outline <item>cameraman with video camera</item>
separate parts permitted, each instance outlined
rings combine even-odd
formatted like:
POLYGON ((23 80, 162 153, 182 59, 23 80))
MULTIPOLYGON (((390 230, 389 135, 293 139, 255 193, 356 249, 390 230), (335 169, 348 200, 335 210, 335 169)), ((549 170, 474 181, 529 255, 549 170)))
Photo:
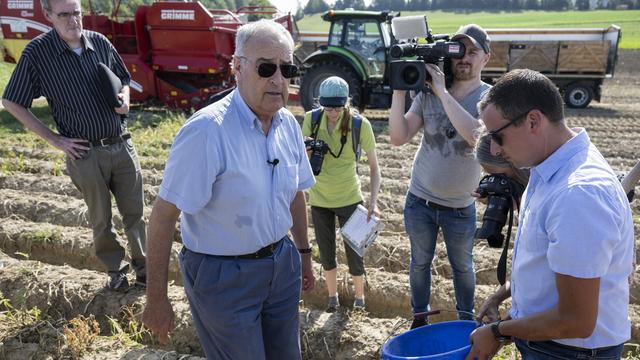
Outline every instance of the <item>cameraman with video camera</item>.
POLYGON ((460 58, 444 59, 451 62, 453 80, 450 87, 445 87, 445 76, 436 64, 426 63, 425 67, 430 76, 429 91, 422 91, 415 97, 409 111, 404 113, 406 91, 394 90, 389 123, 390 138, 393 145, 398 146, 408 143, 421 128, 425 132, 413 164, 410 187, 407 194, 404 212, 405 225, 411 244, 410 280, 414 318, 411 328, 426 325, 431 283, 431 265, 434 255, 438 230, 442 229, 449 259, 452 266, 458 316, 462 319, 473 319, 475 280, 472 255, 476 218, 475 199, 471 194, 477 186, 480 175, 480 166, 474 155, 475 138, 473 133, 481 126, 476 105, 491 86, 481 81, 481 71, 490 58, 490 40, 486 32, 478 25, 470 24, 460 28, 450 40, 461 42, 465 47, 465 55, 460 58))
MULTIPOLYGON (((357 165, 360 149, 366 152, 370 170, 370 197, 368 207, 369 218, 373 215, 379 216, 376 200, 380 187, 380 174, 375 147, 375 139, 370 122, 349 106, 349 88, 347 82, 339 77, 333 76, 324 80, 320 86, 319 100, 321 107, 307 113, 304 119, 302 129, 303 135, 311 138, 305 142, 310 153, 310 162, 317 182, 309 191, 309 201, 311 208, 316 240, 319 248, 321 261, 325 274, 329 299, 327 312, 335 312, 338 307, 335 218, 338 217, 339 227, 343 226, 356 209, 363 201, 357 170, 357 165)), ((363 276, 365 272, 363 260, 352 248, 345 243, 345 250, 350 273, 353 279, 355 294, 354 308, 365 309, 363 276)))

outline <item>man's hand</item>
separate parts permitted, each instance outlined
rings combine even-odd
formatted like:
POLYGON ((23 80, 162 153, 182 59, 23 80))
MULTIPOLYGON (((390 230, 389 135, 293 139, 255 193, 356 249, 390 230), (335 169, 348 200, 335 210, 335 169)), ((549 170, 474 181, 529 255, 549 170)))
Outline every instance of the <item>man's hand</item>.
POLYGON ((301 273, 302 287, 302 291, 308 292, 314 289, 315 285, 315 279, 311 263, 311 252, 306 254, 301 254, 301 273))
POLYGON ((379 218, 380 216, 380 212, 377 206, 376 202, 372 202, 370 201, 368 209, 368 214, 367 221, 370 221, 371 217, 374 215, 379 218))
POLYGON ((485 324, 494 322, 500 320, 500 315, 498 309, 499 303, 492 297, 488 297, 490 298, 486 299, 480 308, 476 317, 476 321, 479 323, 485 323, 485 324))
POLYGON ((127 115, 129 111, 129 98, 128 94, 118 93, 118 97, 122 102, 122 106, 115 108, 115 112, 121 115, 127 115))
POLYGON ((471 350, 464 360, 472 360, 476 359, 481 360, 490 360, 499 350, 504 345, 497 341, 496 340, 491 330, 490 326, 481 326, 473 331, 470 336, 470 341, 472 345, 471 350))
POLYGON ((153 334, 157 336, 160 344, 164 346, 168 344, 169 333, 173 330, 175 315, 171 304, 169 301, 168 297, 152 299, 147 295, 147 302, 142 315, 142 321, 147 328, 152 331, 153 334))
POLYGON ((86 153, 90 149, 89 144, 87 140, 75 138, 69 138, 59 135, 55 135, 49 143, 53 146, 64 152, 66 155, 71 157, 76 160, 83 158, 86 153))
POLYGON ((437 65, 433 64, 425 63, 425 67, 431 77, 430 85, 435 94, 440 98, 446 91, 444 74, 437 65))

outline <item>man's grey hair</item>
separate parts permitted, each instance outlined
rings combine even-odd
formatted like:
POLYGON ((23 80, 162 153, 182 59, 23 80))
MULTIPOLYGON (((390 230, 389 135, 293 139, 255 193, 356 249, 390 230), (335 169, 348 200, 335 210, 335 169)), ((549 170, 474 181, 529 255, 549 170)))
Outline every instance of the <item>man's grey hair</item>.
POLYGON ((51 11, 51 0, 41 0, 41 6, 43 10, 51 11))
POLYGON ((262 37, 272 35, 277 36, 288 44, 290 49, 293 50, 294 46, 294 42, 292 37, 288 30, 282 25, 272 20, 263 19, 246 24, 239 27, 236 36, 236 46, 234 56, 245 56, 245 46, 252 36, 260 36, 262 37))

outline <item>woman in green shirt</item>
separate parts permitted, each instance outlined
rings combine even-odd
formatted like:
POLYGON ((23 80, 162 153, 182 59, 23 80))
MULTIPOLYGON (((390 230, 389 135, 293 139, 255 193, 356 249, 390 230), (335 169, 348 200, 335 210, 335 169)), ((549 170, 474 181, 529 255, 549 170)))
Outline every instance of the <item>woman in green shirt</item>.
MULTIPOLYGON (((359 146, 366 155, 370 170, 370 198, 367 205, 369 217, 379 214, 376 201, 380 186, 380 173, 375 148, 375 140, 371 125, 367 119, 359 115, 348 106, 349 93, 348 84, 343 79, 334 76, 326 79, 321 83, 319 100, 321 108, 314 118, 313 111, 306 113, 303 124, 303 135, 324 142, 325 147, 317 140, 315 149, 326 152, 320 168, 313 171, 321 170, 316 176, 316 183, 309 191, 309 201, 311 208, 316 240, 319 248, 321 261, 325 274, 329 298, 327 312, 333 312, 338 308, 335 218, 337 217, 341 228, 363 199, 357 172, 357 150, 359 146), (354 118, 359 119, 359 138, 353 137, 354 118), (352 143, 356 140, 356 146, 352 143)), ((364 266, 363 259, 345 243, 345 249, 350 273, 353 279, 355 294, 354 308, 364 309, 364 266)), ((310 159, 313 165, 316 159, 310 159)))

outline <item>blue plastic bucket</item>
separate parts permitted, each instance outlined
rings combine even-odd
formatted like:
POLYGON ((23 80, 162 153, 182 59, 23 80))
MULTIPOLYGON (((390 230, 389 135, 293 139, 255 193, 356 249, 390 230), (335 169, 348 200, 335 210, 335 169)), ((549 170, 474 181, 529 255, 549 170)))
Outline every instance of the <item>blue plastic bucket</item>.
POLYGON ((442 322, 420 327, 406 332, 395 337, 386 342, 382 347, 381 360, 419 359, 459 359, 463 360, 469 352, 471 347, 469 339, 470 334, 477 326, 476 322, 465 320, 442 322))

